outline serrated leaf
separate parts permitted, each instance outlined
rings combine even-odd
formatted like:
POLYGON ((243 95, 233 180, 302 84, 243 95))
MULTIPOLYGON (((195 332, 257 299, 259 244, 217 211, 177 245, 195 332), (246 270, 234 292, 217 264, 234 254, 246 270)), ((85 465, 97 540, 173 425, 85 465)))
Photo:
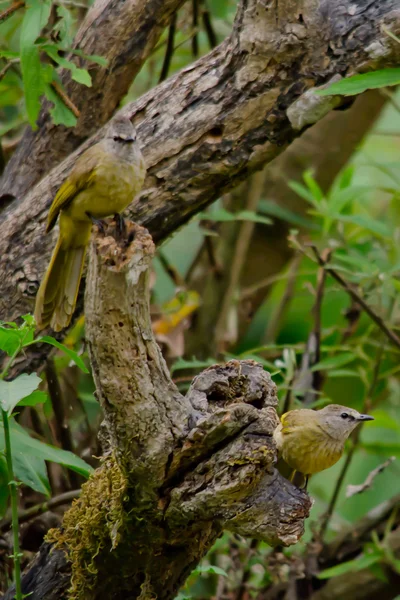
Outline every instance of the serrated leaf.
POLYGON ((0 326, 0 350, 4 351, 10 356, 17 350, 21 342, 21 334, 18 330, 10 329, 6 327, 0 326))
POLYGON ((77 119, 72 111, 66 106, 62 100, 50 85, 46 84, 44 91, 46 96, 49 101, 53 103, 53 108, 50 109, 50 113, 52 117, 53 121, 56 125, 62 124, 68 127, 73 127, 77 124, 77 119))
POLYGON ((54 338, 50 336, 44 336, 38 338, 26 345, 30 345, 33 343, 46 343, 55 347, 62 351, 69 356, 74 363, 85 373, 90 373, 86 366, 81 357, 73 350, 69 348, 63 344, 59 342, 54 338))
POLYGON ((4 381, 0 380, 0 407, 10 415, 19 401, 28 396, 38 387, 42 380, 34 373, 30 374, 22 374, 12 381, 4 381))
POLYGON ((20 51, 21 69, 25 93, 25 101, 28 119, 33 129, 36 129, 36 121, 40 108, 40 97, 44 91, 44 83, 42 75, 42 66, 40 60, 39 48, 35 44, 36 39, 38 38, 42 29, 47 22, 50 15, 51 8, 51 4, 50 0, 30 0, 25 11, 21 26, 20 37, 20 51))
POLYGON ((398 85, 400 82, 400 68, 388 68, 363 74, 355 75, 341 80, 332 84, 327 88, 316 92, 317 94, 322 96, 331 95, 352 95, 359 94, 369 89, 375 89, 390 86, 398 85))
POLYGON ((87 70, 79 68, 71 61, 59 55, 58 52, 57 46, 49 44, 42 45, 42 48, 48 55, 53 61, 63 68, 70 70, 72 79, 90 88, 92 84, 91 77, 87 70))
POLYGON ((88 61, 98 64, 101 66, 105 67, 107 66, 109 61, 104 57, 97 55, 88 55, 77 49, 70 49, 70 51, 74 54, 83 58, 88 61))

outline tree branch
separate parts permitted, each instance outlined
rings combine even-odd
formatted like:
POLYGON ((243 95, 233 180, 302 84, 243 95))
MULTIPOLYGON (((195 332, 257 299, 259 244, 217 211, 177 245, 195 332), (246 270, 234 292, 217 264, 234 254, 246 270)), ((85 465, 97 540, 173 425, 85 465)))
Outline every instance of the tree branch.
MULTIPOLYGON (((340 101, 336 98, 315 97, 311 89, 328 81, 335 75, 395 63, 400 53, 399 46, 380 30, 383 23, 397 34, 400 27, 400 13, 395 0, 372 3, 355 14, 349 10, 350 0, 324 0, 317 5, 313 0, 305 0, 300 16, 299 7, 288 0, 266 10, 261 0, 251 0, 239 6, 232 35, 209 54, 122 110, 130 116, 137 127, 148 169, 144 190, 130 207, 129 213, 132 219, 148 227, 155 241, 162 241, 208 204, 280 153, 305 127, 318 120, 340 101)), ((24 199, 19 198, 6 209, 0 229, 0 253, 3 257, 0 273, 3 288, 0 303, 0 313, 9 321, 32 310, 34 298, 55 238, 43 238, 43 226, 48 206, 62 180, 66 177, 79 154, 102 135, 101 131, 42 180, 24 199)), ((31 368, 41 363, 46 350, 38 350, 35 357, 25 359, 24 368, 31 368)))
MULTIPOLYGON (((126 0, 122 2, 115 0, 96 0, 86 16, 74 40, 73 48, 86 55, 100 55, 108 61, 106 68, 74 55, 68 57, 80 67, 87 67, 92 78, 92 87, 83 86, 72 79, 70 70, 62 71, 62 82, 65 89, 65 94, 60 88, 55 90, 60 94, 64 94, 68 104, 79 119, 75 128, 53 125, 49 112, 49 102, 45 102, 37 122, 40 128, 34 132, 28 127, 20 144, 6 168, 0 187, 0 202, 2 194, 11 193, 16 197, 21 197, 42 177, 55 165, 76 149, 82 142, 108 121, 128 91, 135 77, 156 44, 175 11, 183 4, 186 0, 126 0)), ((24 2, 17 2, 15 6, 24 5, 24 2)))

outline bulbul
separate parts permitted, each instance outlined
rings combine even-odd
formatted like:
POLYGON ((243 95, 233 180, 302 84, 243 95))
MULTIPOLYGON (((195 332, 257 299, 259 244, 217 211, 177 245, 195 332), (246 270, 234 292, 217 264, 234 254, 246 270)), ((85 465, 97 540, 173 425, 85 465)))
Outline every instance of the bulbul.
POLYGON ((127 117, 117 117, 110 122, 103 140, 86 150, 78 159, 69 175, 56 194, 49 211, 47 222, 46 233, 52 230, 59 216, 59 234, 57 243, 37 294, 34 314, 39 330, 49 325, 55 331, 60 331, 69 324, 75 308, 86 252, 90 237, 92 222, 102 226, 101 219, 114 215, 117 223, 122 227, 123 221, 119 215, 131 202, 142 187, 146 171, 144 161, 136 137, 135 129, 127 117))
POLYGON ((344 451, 345 442, 352 431, 362 422, 374 420, 372 416, 361 414, 354 409, 339 405, 331 404, 320 410, 304 409, 292 410, 282 415, 280 422, 273 435, 280 456, 292 470, 291 481, 297 472, 304 476, 306 484, 310 475, 317 473, 334 465, 341 457, 344 451))

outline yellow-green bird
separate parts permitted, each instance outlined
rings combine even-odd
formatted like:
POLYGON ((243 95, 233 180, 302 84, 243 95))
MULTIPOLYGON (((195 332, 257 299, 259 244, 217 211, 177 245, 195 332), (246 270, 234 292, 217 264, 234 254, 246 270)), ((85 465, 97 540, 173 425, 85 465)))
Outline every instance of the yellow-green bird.
POLYGON ((297 471, 304 476, 306 484, 310 475, 317 473, 334 465, 342 456, 344 449, 345 443, 351 432, 362 422, 374 420, 372 416, 361 414, 354 409, 339 405, 331 404, 320 410, 304 409, 292 410, 282 415, 280 422, 273 435, 280 456, 292 471, 292 481, 297 471))
POLYGON ((47 221, 46 234, 53 228, 59 215, 59 237, 36 297, 35 318, 39 329, 50 325, 54 331, 60 331, 69 324, 75 308, 86 252, 90 237, 92 222, 102 227, 101 219, 113 215, 121 231, 124 224, 120 214, 131 202, 143 185, 146 169, 133 126, 128 118, 119 116, 113 119, 107 129, 104 139, 87 150, 79 157, 68 177, 57 193, 50 208, 47 221))

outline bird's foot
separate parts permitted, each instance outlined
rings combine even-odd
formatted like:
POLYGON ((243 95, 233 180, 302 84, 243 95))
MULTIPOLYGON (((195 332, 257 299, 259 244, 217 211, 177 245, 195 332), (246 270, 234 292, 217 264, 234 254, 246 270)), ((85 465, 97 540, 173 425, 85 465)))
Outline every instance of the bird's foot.
POLYGON ((114 218, 116 225, 116 239, 119 240, 126 236, 126 226, 125 221, 122 215, 118 213, 114 214, 114 218))
POLYGON ((99 230, 102 235, 105 235, 105 230, 106 224, 103 220, 95 218, 91 213, 87 212, 86 213, 86 214, 93 224, 97 226, 99 230))

